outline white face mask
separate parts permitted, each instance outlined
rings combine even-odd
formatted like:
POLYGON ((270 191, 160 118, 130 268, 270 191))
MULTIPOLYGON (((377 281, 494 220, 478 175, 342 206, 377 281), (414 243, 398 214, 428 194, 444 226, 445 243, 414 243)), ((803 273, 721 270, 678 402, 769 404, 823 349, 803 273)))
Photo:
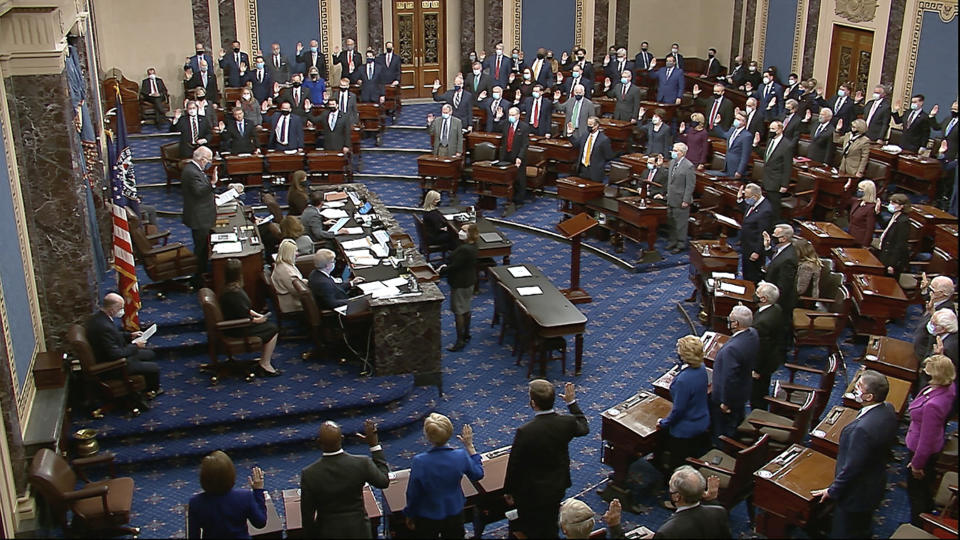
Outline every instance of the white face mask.
POLYGON ((122 308, 113 316, 116 318, 123 318, 125 314, 125 312, 123 308, 122 308))
POLYGON ((765 77, 762 79, 763 83, 764 84, 768 84, 770 83, 770 79, 769 77, 765 77))
POLYGON ((461 230, 458 232, 458 236, 461 241, 466 241, 468 236, 467 232, 465 230, 461 230))
POLYGON ((895 213, 899 211, 899 207, 893 203, 889 203, 887 207, 887 208, 891 213, 895 213))
POLYGON ((873 92, 872 97, 874 100, 879 100, 881 97, 879 93, 874 93, 873 92))
POLYGON ((330 263, 322 269, 324 273, 330 274, 332 273, 335 267, 335 261, 330 263))
POLYGON ((188 114, 191 116, 196 116, 197 114, 197 109, 188 109, 188 114))
POLYGON ((154 80, 156 79, 156 75, 154 74, 149 74, 148 77, 149 79, 154 80))
POLYGON ((481 70, 473 70, 473 74, 476 76, 480 76, 481 72, 481 70))
POLYGON ((747 114, 748 114, 752 113, 754 109, 755 108, 751 106, 747 106, 745 107, 747 114))
POLYGON ((242 96, 244 100, 249 100, 252 98, 251 94, 243 94, 243 96, 242 96))
POLYGON ((856 402, 859 403, 863 403, 863 393, 857 388, 855 388, 853 393, 853 397, 856 402))

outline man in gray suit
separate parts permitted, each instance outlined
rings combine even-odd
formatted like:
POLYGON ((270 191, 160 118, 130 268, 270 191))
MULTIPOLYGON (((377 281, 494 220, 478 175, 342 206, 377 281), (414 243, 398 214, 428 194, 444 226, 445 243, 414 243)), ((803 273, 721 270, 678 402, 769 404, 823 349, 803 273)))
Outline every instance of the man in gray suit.
POLYGON ((192 230, 193 250, 197 260, 197 273, 192 279, 193 286, 199 288, 203 286, 203 274, 207 271, 208 257, 208 247, 211 231, 216 221, 216 209, 214 189, 218 181, 217 168, 213 170, 212 178, 208 178, 205 172, 212 164, 213 156, 212 151, 205 146, 200 146, 192 153, 192 158, 184 164, 181 174, 181 187, 183 198, 182 223, 192 230))
POLYGON ((356 456, 344 452, 341 445, 343 437, 339 426, 332 421, 323 422, 319 432, 319 441, 323 454, 321 458, 304 469, 301 474, 301 512, 305 537, 310 538, 374 538, 364 507, 362 490, 366 482, 382 490, 389 485, 388 466, 379 443, 375 422, 366 419, 364 439, 370 447, 372 457, 356 456))
POLYGON ((450 104, 444 104, 442 108, 442 114, 440 118, 436 118, 432 113, 427 115, 428 130, 433 142, 433 155, 460 157, 463 151, 462 121, 452 115, 453 109, 450 104))
MULTIPOLYGON (((674 143, 671 155, 673 160, 668 170, 667 191, 666 200, 668 207, 668 243, 665 249, 672 249, 671 253, 676 254, 685 250, 690 211, 696 179, 692 162, 685 158, 688 148, 684 143, 674 143)), ((653 198, 663 198, 659 194, 653 198)))
POLYGON ((613 119, 618 120, 627 120, 635 124, 637 123, 641 101, 641 90, 635 85, 631 84, 632 73, 628 70, 624 70, 621 74, 621 78, 619 82, 611 88, 610 79, 605 79, 604 89, 609 97, 617 99, 613 115, 613 119))
MULTIPOLYGON (((565 116, 565 120, 564 125, 573 124, 575 128, 572 137, 577 138, 584 137, 588 132, 586 125, 589 117, 596 116, 595 106, 593 102, 585 97, 585 88, 578 84, 573 87, 573 93, 572 97, 559 106, 559 110, 563 112, 565 116)), ((554 95, 555 97, 554 102, 559 104, 560 90, 556 90, 554 95)))

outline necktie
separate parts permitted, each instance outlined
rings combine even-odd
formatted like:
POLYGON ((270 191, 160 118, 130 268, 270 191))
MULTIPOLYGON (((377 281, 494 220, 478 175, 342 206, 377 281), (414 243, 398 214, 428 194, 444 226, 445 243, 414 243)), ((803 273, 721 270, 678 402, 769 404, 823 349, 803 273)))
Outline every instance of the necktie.
POLYGON ((196 117, 191 117, 191 143, 195 145, 198 137, 198 129, 196 117))
POLYGON ((769 143, 768 148, 765 157, 765 161, 769 159, 776 145, 777 139, 775 138, 769 143))
POLYGON ((295 88, 294 91, 294 100, 297 105, 301 104, 300 103, 300 93, 299 89, 295 88))
POLYGON ((287 137, 288 117, 284 116, 281 120, 279 139, 280 144, 286 146, 287 142, 287 137))
POLYGON ((494 101, 493 104, 491 108, 491 112, 492 112, 495 114, 499 106, 500 100, 498 99, 494 101))
POLYGON ((263 72, 262 70, 258 70, 258 83, 262 83, 263 81, 263 72))
POLYGON ((592 150, 595 134, 588 135, 588 137, 584 152, 584 156, 582 162, 583 166, 589 167, 592 150))
POLYGON ((650 182, 652 182, 656 172, 656 169, 651 169, 649 172, 647 180, 650 182))
POLYGON ((242 121, 238 121, 237 123, 238 133, 239 131, 240 135, 243 135, 244 131, 243 127, 243 123, 242 121))
POLYGON ((908 118, 908 122, 907 122, 905 127, 908 128, 912 125, 917 116, 920 111, 918 110, 911 113, 911 114, 908 118))
POLYGON ((755 208, 756 208, 757 204, 754 204, 754 205, 750 207, 744 217, 746 218, 746 217, 750 215, 755 208))
POLYGON ((240 57, 239 53, 235 53, 235 63, 239 68, 240 62, 240 57))
POLYGON ((373 65, 369 63, 368 64, 367 74, 368 76, 368 80, 372 80, 373 78, 373 65))
POLYGON ((151 79, 151 93, 154 94, 159 94, 155 79, 151 79))
POLYGON ((535 63, 534 75, 534 79, 537 80, 539 79, 539 75, 542 63, 542 61, 538 59, 535 63))
POLYGON ((279 55, 275 55, 274 58, 275 63, 275 67, 279 69, 280 65, 280 62, 279 55))
POLYGON ((738 129, 735 129, 728 142, 728 147, 731 146, 736 139, 739 134, 741 130, 741 128, 736 128, 738 129))
POLYGON ((478 88, 479 78, 481 77, 474 75, 473 85, 475 92, 475 94, 478 88))
POLYGON ((461 100, 461 91, 457 91, 454 96, 453 103, 455 109, 459 108, 461 100))
POLYGON ((950 121, 950 122, 944 132, 945 136, 950 134, 956 125, 957 123, 957 119, 955 118, 950 121))
POLYGON ((672 69, 674 68, 668 68, 666 74, 666 78, 669 79, 672 73, 672 69))
POLYGON ((391 62, 392 58, 392 54, 390 53, 389 52, 386 56, 386 65, 389 66, 391 62))
POLYGON ((540 100, 539 98, 534 101, 533 116, 533 126, 537 129, 539 122, 539 109, 540 100))
POLYGON ((328 121, 329 121, 329 127, 331 131, 334 129, 336 122, 336 111, 334 111, 330 113, 328 121))
POLYGON ((841 109, 846 98, 842 97, 838 100, 837 105, 837 111, 835 111, 835 115, 841 109))
POLYGON ((622 73, 624 69, 624 62, 622 59, 619 63, 619 73, 622 73))
POLYGON ((509 131, 507 141, 507 149, 508 153, 512 152, 512 147, 516 128, 516 124, 512 124, 509 131))
POLYGON ((316 66, 317 64, 317 53, 312 53, 312 66, 316 66))
POLYGON ((501 60, 502 56, 498 55, 497 57, 496 64, 496 77, 500 77, 500 72, 501 60))
POLYGON ((881 102, 881 100, 876 100, 875 99, 874 104, 869 113, 866 120, 867 124, 869 125, 873 116, 878 108, 881 102))
POLYGON ((449 119, 442 119, 441 140, 442 145, 448 145, 448 139, 449 119))
POLYGON ((582 100, 577 100, 574 106, 573 111, 572 118, 574 126, 579 126, 579 121, 580 105, 582 100))
POLYGON ((207 87, 207 73, 205 72, 201 72, 201 76, 204 89, 205 88, 207 87))
POLYGON ((822 123, 820 124, 819 124, 815 133, 814 138, 817 138, 822 132, 825 126, 826 125, 822 123))
POLYGON ((628 84, 623 84, 622 87, 622 98, 625 98, 628 88, 628 84))
POLYGON ((348 73, 352 73, 354 69, 353 55, 351 52, 347 52, 348 62, 348 73))
POLYGON ((792 119, 793 113, 790 113, 785 119, 783 123, 784 127, 786 127, 792 119))
POLYGON ((711 110, 709 121, 709 126, 712 130, 715 124, 715 119, 717 115, 719 109, 720 101, 721 100, 717 99, 714 104, 711 110))
POLYGON ((341 91, 340 94, 340 110, 342 113, 346 113, 347 105, 347 95, 345 91, 341 91))
POLYGON ((772 90, 772 83, 770 84, 768 84, 765 89, 765 97, 769 96, 772 90))

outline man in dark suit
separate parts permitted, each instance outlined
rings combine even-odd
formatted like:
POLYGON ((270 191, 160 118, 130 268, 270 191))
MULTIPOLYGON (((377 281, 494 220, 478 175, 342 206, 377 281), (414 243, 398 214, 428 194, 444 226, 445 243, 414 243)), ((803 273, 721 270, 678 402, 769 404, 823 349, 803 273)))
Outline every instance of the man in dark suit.
POLYGON ((168 98, 168 92, 162 79, 157 77, 155 68, 151 67, 147 69, 147 77, 142 80, 140 87, 139 98, 141 102, 149 103, 155 112, 155 125, 159 126, 167 121, 166 117, 168 98))
POLYGON ((561 415, 554 411, 555 392, 553 384, 543 379, 537 379, 529 383, 530 406, 535 412, 535 417, 518 429, 513 442, 504 482, 504 491, 508 504, 515 503, 518 511, 518 528, 529 538, 555 538, 558 534, 558 522, 559 506, 564 497, 566 489, 571 485, 568 445, 573 438, 589 434, 589 426, 587 420, 576 401, 574 383, 566 383, 563 398, 572 415, 561 415))
POLYGON ((340 51, 339 47, 334 48, 333 65, 341 65, 341 77, 346 77, 352 82, 356 80, 357 74, 357 69, 362 66, 362 57, 360 53, 355 50, 355 41, 349 37, 345 41, 345 50, 340 51))
POLYGON ((935 119, 938 110, 936 106, 929 114, 923 110, 925 97, 921 94, 915 94, 911 99, 909 114, 904 114, 902 105, 898 103, 896 112, 892 114, 892 119, 903 126, 903 132, 900 143, 903 150, 916 153, 920 148, 925 147, 930 137, 931 125, 931 118, 935 119))
POLYGON ((727 76, 722 78, 726 83, 738 88, 744 84, 748 68, 743 62, 742 56, 738 55, 735 58, 731 67, 731 71, 727 76))
POLYGON ((247 72, 244 77, 243 83, 251 82, 252 86, 253 94, 257 101, 261 103, 271 95, 273 90, 273 81, 269 73, 266 69, 264 58, 259 55, 255 57, 254 69, 247 72))
POLYGON ((201 88, 205 90, 207 98, 213 103, 218 103, 218 84, 215 74, 210 70, 208 70, 208 65, 205 60, 201 60, 200 63, 199 71, 195 72, 191 80, 188 85, 188 89, 201 88))
POLYGON ((245 66, 250 66, 249 57, 247 53, 241 52, 239 41, 234 40, 232 43, 231 51, 228 53, 222 49, 220 51, 218 65, 224 71, 224 75, 226 86, 233 87, 240 87, 242 84, 240 70, 241 64, 245 66))
POLYGON ((767 145, 764 156, 763 181, 764 195, 770 202, 772 208, 774 221, 778 221, 781 213, 781 199, 783 194, 787 193, 792 172, 792 163, 793 155, 791 141, 784 136, 783 123, 775 120, 769 126, 770 139, 767 145))
POLYGON ((720 75, 724 68, 716 57, 716 49, 710 48, 708 51, 708 57, 705 75, 709 78, 714 78, 720 75))
POLYGON ((848 131, 854 117, 855 109, 855 103, 850 91, 850 87, 846 84, 841 84, 837 92, 837 95, 828 102, 827 106, 830 107, 833 113, 835 122, 839 120, 843 120, 841 126, 840 133, 844 134, 848 131))
POLYGON ((642 41, 640 50, 635 57, 634 63, 635 65, 635 69, 647 71, 651 68, 653 60, 655 57, 652 53, 648 51, 648 42, 642 41))
POLYGON ((464 80, 466 89, 474 96, 475 101, 474 106, 478 101, 482 99, 481 92, 485 98, 491 92, 494 84, 491 76, 483 72, 483 68, 481 63, 479 61, 472 63, 472 72, 466 75, 464 80))
POLYGON ((921 282, 921 290, 927 289, 928 295, 921 318, 917 323, 913 336, 914 353, 917 359, 924 359, 931 354, 932 344, 935 340, 928 330, 927 325, 935 312, 941 309, 952 309, 952 297, 956 288, 950 276, 935 276, 929 283, 921 282))
POLYGON ((342 434, 340 426, 330 421, 324 422, 319 429, 319 440, 323 456, 304 469, 300 476, 301 496, 300 506, 305 536, 309 538, 374 538, 375 534, 371 527, 364 508, 363 495, 364 485, 368 483, 374 487, 383 489, 390 485, 389 469, 379 442, 375 422, 366 419, 364 440, 370 447, 371 457, 360 456, 347 453, 342 449, 342 434))
POLYGON ((360 84, 360 102, 369 103, 383 103, 385 99, 385 91, 382 77, 384 69, 381 65, 376 62, 374 51, 370 49, 366 51, 366 62, 363 67, 356 71, 357 76, 357 80, 360 84))
POLYGON ((752 374, 753 384, 750 401, 752 409, 765 409, 767 404, 763 398, 768 395, 771 376, 785 362, 784 327, 783 309, 777 303, 780 296, 779 288, 774 284, 763 281, 756 286, 756 295, 758 303, 758 309, 753 318, 752 327, 757 331, 759 340, 759 354, 752 374))
POLYGON ((212 166, 213 155, 211 150, 205 146, 201 146, 192 152, 192 158, 184 164, 181 173, 181 189, 183 197, 182 223, 192 230, 193 251, 197 261, 197 273, 192 280, 194 287, 199 288, 204 284, 203 274, 206 272, 208 263, 208 248, 211 231, 216 219, 216 208, 214 190, 218 180, 217 169, 213 168, 212 178, 208 178, 205 171, 212 166))
POLYGON ((572 71, 575 66, 579 68, 583 78, 586 79, 594 80, 594 70, 592 62, 588 61, 586 55, 586 50, 582 47, 576 49, 568 65, 562 67, 562 69, 572 71))
POLYGON ((783 126, 783 133, 786 138, 790 140, 791 153, 796 154, 796 144, 804 130, 802 114, 799 109, 800 106, 798 101, 792 98, 787 100, 784 106, 784 113, 781 119, 783 126))
POLYGON ((669 485, 670 499, 676 510, 652 537, 670 539, 732 538, 726 509, 721 506, 702 504, 702 500, 707 484, 702 474, 688 464, 677 468, 670 478, 669 485))
POLYGON ((463 75, 457 74, 454 79, 454 88, 442 94, 438 95, 438 91, 441 85, 439 80, 435 80, 432 93, 434 101, 446 103, 450 104, 453 110, 453 116, 460 119, 464 130, 471 131, 473 122, 472 109, 474 101, 473 95, 468 91, 463 88, 463 75))
MULTIPOLYGON (((665 61, 665 67, 655 71, 653 75, 658 80, 657 99, 658 103, 680 104, 682 96, 684 91, 685 81, 682 69, 676 65, 676 61, 672 56, 668 56, 665 61)), ((653 65, 656 66, 656 59, 653 59, 653 65)))
POLYGON ((760 96, 760 107, 764 114, 766 119, 770 119, 777 118, 782 112, 783 104, 783 87, 774 78, 770 72, 764 72, 761 81, 761 86, 757 89, 760 96))
POLYGON ((314 256, 315 269, 308 275, 308 285, 320 310, 330 310, 347 304, 350 297, 349 292, 354 285, 362 281, 361 277, 355 277, 348 283, 338 283, 332 276, 336 263, 336 257, 334 251, 327 249, 319 249, 314 256))
POLYGON ((309 73, 311 67, 316 67, 319 73, 319 76, 325 80, 327 79, 327 67, 325 57, 319 50, 319 42, 315 39, 310 40, 308 49, 304 49, 302 43, 298 42, 296 46, 296 50, 297 54, 296 59, 299 67, 301 68, 300 73, 309 73))
POLYGON ((788 76, 788 85, 784 88, 783 93, 784 100, 793 99, 799 102, 804 92, 804 90, 800 82, 799 76, 795 73, 790 73, 788 76))
POLYGON ((750 396, 752 376, 755 360, 759 353, 759 338, 756 330, 751 327, 753 315, 748 307, 741 305, 736 305, 728 317, 728 328, 732 337, 719 349, 713 368, 712 392, 710 397, 711 421, 715 441, 721 436, 734 437, 738 425, 742 422, 745 416, 745 406, 750 396))
POLYGON ((190 158, 197 147, 206 144, 210 136, 211 131, 208 122, 198 116, 198 105, 193 101, 188 101, 186 107, 187 116, 182 116, 182 109, 176 109, 170 128, 170 132, 180 132, 179 145, 179 153, 181 158, 190 158))
POLYGON ((559 87, 558 91, 563 95, 571 96, 574 86, 581 85, 584 89, 584 95, 586 99, 591 99, 594 82, 592 79, 585 77, 584 73, 579 64, 574 64, 571 73, 571 77, 564 77, 558 72, 557 76, 559 83, 559 87))
POLYGON ((502 96, 502 88, 498 85, 492 88, 491 95, 479 103, 480 107, 486 110, 486 123, 484 127, 485 132, 501 131, 503 128, 503 123, 508 116, 507 113, 513 104, 502 96))
MULTIPOLYGON (((833 138, 834 128, 832 121, 832 112, 827 106, 820 109, 817 122, 810 126, 810 143, 808 148, 807 157, 812 161, 831 165, 833 160, 834 146, 833 138)), ((809 122, 812 115, 808 108, 803 122, 809 122)))
POLYGON ((727 141, 727 150, 725 158, 725 166, 723 171, 710 171, 721 176, 738 179, 744 178, 747 173, 747 167, 750 162, 752 151, 753 136, 746 128, 746 114, 742 111, 736 111, 734 120, 729 130, 723 130, 719 128, 719 124, 715 125, 719 135, 727 141))
POLYGON ((487 70, 493 81, 493 84, 506 88, 509 81, 509 76, 512 70, 513 62, 509 56, 504 55, 504 46, 502 42, 498 42, 495 48, 495 54, 487 56, 483 60, 483 67, 487 70))
POLYGON ((341 151, 348 154, 350 150, 350 135, 348 117, 340 112, 336 100, 332 98, 325 104, 326 110, 317 116, 309 118, 310 120, 317 128, 321 137, 322 141, 318 141, 318 147, 322 147, 324 150, 337 151, 341 151))
POLYGON ((688 149, 685 143, 679 142, 673 144, 671 155, 672 161, 668 169, 668 182, 666 190, 666 200, 668 207, 668 243, 665 249, 671 249, 673 254, 677 254, 686 250, 688 224, 690 213, 690 206, 693 201, 693 194, 696 182, 695 167, 689 160, 685 158, 688 149))
POLYGON ((763 131, 764 121, 764 113, 758 109, 758 100, 754 97, 748 97, 745 103, 745 126, 747 130, 753 134, 761 134, 761 140, 767 132, 763 131))
POLYGON ((872 98, 862 108, 858 108, 856 112, 863 116, 867 124, 867 130, 866 135, 869 140, 876 142, 882 142, 886 139, 892 116, 892 109, 890 101, 886 94, 886 87, 882 85, 876 85, 872 98))
POLYGON ((635 69, 635 65, 633 61, 627 59, 626 49, 621 47, 622 48, 617 49, 615 57, 610 59, 609 63, 605 67, 606 77, 615 82, 620 79, 624 71, 629 71, 632 75, 635 69))
POLYGON ((673 43, 671 46, 671 52, 665 58, 674 58, 675 63, 677 68, 683 70, 683 64, 684 58, 679 52, 679 47, 678 43, 673 43))
POLYGON ((287 82, 290 76, 291 70, 288 59, 282 55, 279 43, 275 42, 271 44, 271 54, 266 60, 266 67, 269 71, 272 80, 281 84, 287 82))
POLYGON ((951 203, 956 201, 956 180, 958 140, 958 132, 957 128, 958 122, 958 103, 956 99, 951 105, 950 115, 941 122, 937 122, 935 118, 931 118, 931 129, 942 130, 943 134, 939 146, 934 148, 932 155, 941 161, 943 174, 939 182, 939 194, 940 200, 937 204, 942 208, 948 210, 951 214, 956 215, 956 210, 951 203))
MULTIPOLYGON (((124 308, 124 298, 116 293, 109 293, 104 297, 101 308, 86 321, 85 328, 86 338, 92 350, 96 363, 100 364, 126 358, 126 370, 129 375, 142 375, 145 380, 146 396, 149 400, 162 393, 159 384, 159 367, 155 361, 155 351, 146 348, 146 341, 136 339, 144 333, 139 331, 130 333, 124 332, 117 326, 113 319, 123 318, 124 308)), ((109 372, 112 376, 116 372, 109 372)))
POLYGON ((774 226, 772 237, 766 230, 761 235, 764 243, 765 253, 769 255, 770 261, 767 265, 764 280, 776 286, 780 292, 778 302, 784 314, 792 314, 797 302, 796 281, 798 262, 797 254, 793 244, 794 231, 791 225, 784 223, 780 223, 774 226))
MULTIPOLYGON (((574 128, 574 136, 582 137, 589 132, 587 125, 587 120, 591 117, 596 115, 596 111, 594 103, 586 98, 586 91, 583 85, 579 84, 573 87, 571 96, 568 100, 557 106, 558 110, 564 113, 564 125, 573 124, 574 128)), ((554 95, 554 103, 559 103, 560 95, 558 89, 554 95)))
POLYGON ((738 192, 737 202, 742 206, 744 216, 741 224, 740 241, 742 278, 757 283, 761 278, 762 257, 764 252, 763 233, 770 229, 772 222, 772 210, 769 202, 763 197, 761 187, 750 182, 738 192))
POLYGON ((555 78, 552 68, 552 63, 546 59, 546 48, 538 48, 536 57, 531 61, 524 61, 521 65, 520 70, 528 68, 531 70, 533 82, 541 84, 545 88, 552 88, 554 84, 555 78))
POLYGON ((593 115, 586 120, 586 133, 575 135, 575 127, 572 122, 567 124, 566 133, 574 147, 578 149, 578 160, 577 175, 598 182, 604 182, 604 167, 607 161, 614 158, 614 153, 609 138, 600 130, 599 119, 593 115))
POLYGON ((292 104, 288 101, 281 101, 279 112, 274 115, 271 123, 270 134, 268 145, 268 149, 281 151, 294 150, 303 150, 304 144, 304 140, 303 121, 300 116, 292 115, 292 104))
POLYGON ((376 59, 384 69, 382 76, 382 81, 385 85, 398 86, 401 78, 401 73, 402 59, 394 53, 393 43, 389 41, 385 43, 385 52, 380 54, 376 59))
POLYGON ((344 115, 347 120, 349 125, 354 125, 359 122, 359 118, 357 106, 357 96, 349 90, 350 80, 345 76, 341 78, 338 86, 335 91, 331 92, 331 99, 336 99, 340 114, 344 115))
POLYGON ((669 180, 669 171, 667 167, 664 167, 664 161, 663 156, 647 156, 647 168, 640 177, 640 183, 637 187, 639 190, 643 184, 647 185, 648 195, 651 194, 654 199, 662 200, 666 197, 668 180, 669 180))
POLYGON ((631 84, 632 76, 632 70, 625 70, 620 73, 617 84, 612 86, 609 79, 605 80, 604 86, 607 96, 616 99, 616 103, 613 115, 614 120, 625 120, 630 121, 635 124, 638 118, 641 101, 641 90, 635 85, 631 84))
POLYGON ((836 500, 831 538, 871 538, 872 515, 882 500, 886 489, 886 472, 890 449, 897 439, 898 417, 891 404, 885 402, 890 387, 886 376, 873 370, 865 370, 855 384, 854 397, 863 405, 855 419, 842 429, 839 439, 834 479, 828 488, 813 491, 812 495, 824 502, 828 499, 836 500))
MULTIPOLYGON (((302 119, 309 111, 304 107, 308 102, 312 102, 314 98, 311 94, 310 89, 302 86, 303 75, 300 73, 294 73, 291 77, 290 82, 291 86, 281 91, 279 100, 284 101, 288 101, 291 105, 292 114, 299 115, 302 119)), ((316 97, 318 103, 323 99, 321 95, 316 97)))
POLYGON ((521 111, 526 117, 528 122, 531 126, 531 133, 535 135, 550 137, 551 121, 553 110, 553 101, 544 95, 544 89, 542 85, 536 84, 532 91, 531 97, 526 98, 521 105, 521 111))
POLYGON ((196 43, 196 55, 188 57, 187 65, 189 66, 193 73, 199 72, 201 59, 206 61, 209 66, 214 66, 211 54, 206 54, 204 45, 201 43, 196 43))
POLYGON ((244 113, 242 107, 234 107, 232 114, 233 118, 222 125, 223 134, 221 140, 221 151, 236 154, 259 152, 257 137, 254 122, 244 119, 244 113))
POLYGON ((701 91, 699 85, 695 84, 692 90, 696 105, 701 108, 704 112, 707 123, 707 128, 710 134, 716 136, 721 136, 730 129, 734 119, 734 106, 731 100, 724 96, 725 88, 722 83, 716 83, 713 87, 713 92, 710 96, 697 99, 701 91))
POLYGON ((504 217, 508 216, 513 213, 517 205, 523 205, 526 194, 526 179, 525 162, 526 152, 529 145, 530 125, 520 120, 520 110, 515 106, 508 110, 508 123, 504 127, 502 133, 502 141, 499 154, 499 161, 511 163, 517 167, 517 174, 514 185, 514 199, 504 210, 504 217))

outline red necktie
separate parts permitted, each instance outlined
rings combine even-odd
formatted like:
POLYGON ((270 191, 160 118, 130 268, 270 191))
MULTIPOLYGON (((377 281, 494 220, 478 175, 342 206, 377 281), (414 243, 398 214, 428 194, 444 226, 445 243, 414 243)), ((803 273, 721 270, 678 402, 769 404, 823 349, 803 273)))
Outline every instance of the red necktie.
POLYGON ((500 69, 501 63, 501 56, 497 56, 496 69, 496 77, 499 78, 500 69))
POLYGON ((353 58, 352 53, 348 53, 348 73, 351 73, 354 69, 354 64, 352 58, 353 58))
POLYGON ((538 128, 539 118, 539 100, 538 98, 535 102, 533 112, 533 124, 534 128, 538 128))
POLYGON ((712 107, 709 120, 709 125, 710 129, 713 129, 715 120, 719 107, 720 100, 715 100, 714 106, 712 107))
POLYGON ((623 86, 622 84, 622 96, 624 99, 627 93, 628 87, 625 83, 623 86))
POLYGON ((515 125, 511 126, 507 139, 507 149, 508 153, 512 151, 512 146, 514 138, 515 130, 515 125))

